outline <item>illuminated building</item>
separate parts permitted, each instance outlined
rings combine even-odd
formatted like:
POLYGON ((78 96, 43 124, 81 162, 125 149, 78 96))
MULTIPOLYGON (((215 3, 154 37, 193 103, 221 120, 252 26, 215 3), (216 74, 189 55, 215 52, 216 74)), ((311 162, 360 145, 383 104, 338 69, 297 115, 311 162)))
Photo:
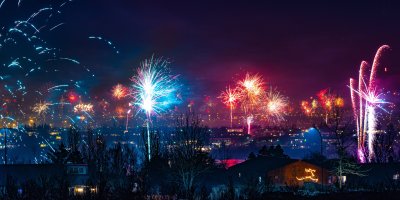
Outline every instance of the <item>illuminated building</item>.
MULTIPOLYGON (((89 193, 97 193, 97 186, 87 186, 86 184, 89 178, 88 165, 84 164, 68 164, 64 165, 50 164, 14 164, 12 165, 0 165, 0 174, 6 174, 7 172, 7 177, 12 178, 15 183, 17 187, 22 187, 25 182, 32 180, 40 180, 44 178, 44 177, 51 178, 59 177, 60 179, 66 173, 66 179, 69 184, 69 195, 81 195, 89 193)), ((7 181, 5 176, 0 176, 0 188, 4 187, 7 181)))
POLYGON ((268 176, 271 177, 273 182, 278 185, 285 185, 285 184, 302 186, 304 183, 309 182, 317 183, 321 184, 322 180, 324 184, 329 184, 328 179, 329 175, 327 169, 323 169, 325 170, 323 180, 321 176, 321 172, 322 168, 313 164, 303 161, 299 160, 279 168, 272 170, 268 172, 268 176))
POLYGON ((321 177, 321 168, 317 165, 304 161, 282 157, 272 157, 258 156, 258 157, 250 159, 242 163, 236 165, 229 168, 229 174, 234 175, 236 181, 239 183, 246 184, 246 177, 261 177, 261 181, 265 181, 266 177, 276 186, 301 186, 305 183, 310 183, 321 184, 322 179, 323 180, 324 185, 332 183, 330 174, 328 169, 324 169, 324 178, 321 177))

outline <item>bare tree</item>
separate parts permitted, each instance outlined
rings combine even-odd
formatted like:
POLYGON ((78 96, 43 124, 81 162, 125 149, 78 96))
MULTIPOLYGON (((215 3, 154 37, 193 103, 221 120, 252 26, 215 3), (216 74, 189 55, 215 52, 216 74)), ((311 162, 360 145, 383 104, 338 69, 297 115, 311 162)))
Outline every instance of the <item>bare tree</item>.
POLYGON ((341 190, 343 188, 343 184, 345 183, 344 177, 347 175, 363 176, 367 176, 365 174, 366 171, 360 170, 361 166, 359 165, 354 161, 344 156, 340 156, 337 162, 336 161, 336 165, 334 168, 331 172, 338 178, 339 189, 341 190))
POLYGON ((78 150, 78 146, 80 142, 81 137, 80 136, 79 130, 74 125, 69 129, 68 134, 68 144, 69 148, 73 151, 77 151, 78 150))
POLYGON ((396 131, 394 125, 390 122, 387 126, 385 131, 381 134, 377 134, 376 137, 374 145, 375 159, 377 163, 383 163, 388 162, 391 158, 393 159, 394 152, 393 147, 396 135, 396 131))
MULTIPOLYGON (((351 157, 348 152, 348 148, 355 142, 352 138, 353 132, 353 124, 349 122, 353 121, 351 111, 349 114, 347 110, 342 107, 334 103, 329 114, 329 123, 326 124, 327 129, 331 132, 335 134, 336 144, 336 149, 338 157, 337 161, 331 173, 335 174, 338 179, 339 189, 342 189, 344 182, 344 176, 347 175, 365 176, 365 172, 361 170, 359 165, 355 162, 357 161, 351 157)), ((342 97, 336 96, 337 99, 342 97)))
POLYGON ((321 120, 319 128, 314 125, 314 127, 318 129, 323 128, 330 133, 334 135, 335 141, 335 145, 336 151, 338 158, 333 169, 331 173, 335 174, 338 178, 339 188, 342 189, 343 183, 343 177, 346 175, 352 175, 363 176, 363 172, 360 169, 356 162, 349 154, 349 148, 353 145, 355 141, 352 137, 354 133, 354 126, 352 116, 351 110, 346 109, 343 105, 342 98, 338 95, 327 94, 327 100, 329 104, 325 108, 325 121, 321 120))
POLYGON ((176 174, 177 182, 181 185, 183 193, 187 199, 193 198, 194 188, 194 182, 197 177, 208 169, 213 165, 213 161, 206 152, 203 151, 204 143, 204 137, 206 132, 206 128, 202 126, 198 117, 191 113, 180 117, 177 121, 177 126, 173 140, 173 144, 171 145, 170 152, 172 161, 171 166, 176 174))

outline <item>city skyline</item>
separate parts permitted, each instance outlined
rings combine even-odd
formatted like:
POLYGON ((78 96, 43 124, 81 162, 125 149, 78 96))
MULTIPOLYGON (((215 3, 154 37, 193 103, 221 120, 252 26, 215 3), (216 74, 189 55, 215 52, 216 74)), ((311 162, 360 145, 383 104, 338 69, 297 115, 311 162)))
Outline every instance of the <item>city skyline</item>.
POLYGON ((57 0, 26 1, 0 0, 0 199, 144 199, 227 200, 250 199, 355 199, 367 197, 397 197, 400 191, 400 47, 399 5, 391 0, 378 2, 320 1, 313 2, 267 1, 234 2, 230 1, 140 1, 117 0, 113 1, 57 0))

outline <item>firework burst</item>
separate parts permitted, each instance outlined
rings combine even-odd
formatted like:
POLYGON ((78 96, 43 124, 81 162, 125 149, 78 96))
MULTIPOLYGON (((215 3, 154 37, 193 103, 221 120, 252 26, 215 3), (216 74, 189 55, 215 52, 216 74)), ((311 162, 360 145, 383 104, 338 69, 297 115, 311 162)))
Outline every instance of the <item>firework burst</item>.
POLYGON ((366 157, 370 161, 374 160, 375 155, 373 145, 375 139, 376 129, 376 120, 377 122, 376 109, 377 107, 381 108, 380 105, 386 103, 382 97, 382 95, 378 91, 378 87, 376 79, 377 70, 380 64, 380 60, 382 55, 382 52, 391 48, 387 45, 382 45, 378 50, 375 55, 372 67, 370 69, 370 74, 369 79, 366 80, 365 73, 369 67, 368 62, 362 61, 360 66, 358 84, 358 89, 355 88, 356 84, 354 79, 350 79, 350 85, 349 85, 351 97, 354 116, 356 120, 357 130, 358 146, 358 150, 357 150, 359 161, 363 163, 366 162, 366 157), (368 147, 366 150, 365 145, 367 142, 368 147), (355 103, 358 99, 359 104, 355 103))
POLYGON ((38 102, 40 103, 36 103, 32 109, 33 112, 37 113, 38 116, 45 115, 47 114, 47 112, 49 109, 50 104, 46 102, 38 102))
POLYGON ((84 103, 80 103, 74 106, 74 112, 77 113, 81 112, 88 113, 93 112, 93 105, 89 103, 85 104, 84 103))
POLYGON ((128 89, 122 85, 120 84, 115 85, 112 89, 112 94, 114 98, 118 99, 118 100, 123 98, 127 96, 128 93, 128 89))
POLYGON ((304 100, 302 101, 301 102, 301 107, 303 111, 306 115, 311 115, 312 111, 312 107, 311 107, 309 102, 305 100, 304 100))
POLYGON ((233 119, 233 109, 235 106, 240 97, 240 92, 236 89, 231 89, 230 85, 225 91, 222 91, 222 92, 218 98, 220 98, 225 105, 229 106, 230 110, 230 126, 232 129, 233 123, 232 124, 233 119))
POLYGON ((288 99, 279 92, 271 89, 267 92, 265 96, 266 102, 263 106, 263 110, 265 110, 271 121, 280 121, 284 119, 284 111, 288 104, 288 99))
POLYGON ((52 104, 45 102, 38 102, 40 103, 36 103, 32 109, 32 111, 36 113, 39 117, 43 117, 43 122, 47 121, 46 120, 46 116, 49 109, 49 106, 52 104))
POLYGON ((325 113, 325 123, 328 124, 328 122, 329 116, 333 114, 332 111, 335 109, 344 107, 344 99, 333 94, 331 92, 329 89, 325 89, 318 92, 317 96, 320 104, 325 113))
POLYGON ((131 80, 133 83, 132 88, 133 95, 135 99, 133 104, 136 105, 149 116, 154 113, 157 114, 161 112, 174 102, 171 97, 176 90, 177 85, 176 80, 177 76, 171 76, 169 68, 167 67, 169 63, 168 61, 161 58, 152 58, 142 62, 140 67, 137 72, 137 73, 131 80))
POLYGON ((151 160, 150 133, 151 114, 158 114, 163 111, 169 106, 176 101, 172 96, 177 89, 177 84, 176 82, 177 76, 172 76, 168 67, 169 62, 161 58, 156 58, 152 57, 152 58, 144 60, 141 64, 140 68, 137 70, 137 74, 131 78, 132 83, 132 95, 134 99, 133 105, 139 106, 139 111, 143 111, 147 117, 146 123, 147 131, 148 159, 151 160))
POLYGON ((240 102, 244 111, 245 115, 247 116, 246 119, 248 127, 248 133, 250 136, 251 132, 251 123, 253 120, 253 115, 252 115, 255 109, 259 104, 260 103, 264 88, 264 83, 263 78, 259 75, 258 74, 252 75, 248 73, 247 73, 244 79, 239 81, 238 84, 238 89, 240 93, 241 99, 240 97, 240 102))
POLYGON ((254 108, 259 102, 263 92, 264 86, 263 78, 257 74, 255 75, 251 75, 247 73, 244 79, 238 82, 239 87, 238 87, 241 93, 241 101, 244 108, 245 113, 250 112, 254 109, 254 108))

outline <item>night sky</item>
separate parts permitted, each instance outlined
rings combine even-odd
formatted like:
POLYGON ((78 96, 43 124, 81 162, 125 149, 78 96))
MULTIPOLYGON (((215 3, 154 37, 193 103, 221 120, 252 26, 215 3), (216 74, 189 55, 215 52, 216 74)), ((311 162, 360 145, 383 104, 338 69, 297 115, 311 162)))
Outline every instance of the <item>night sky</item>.
MULTIPOLYGON (((52 24, 65 23, 44 36, 52 45, 62 49, 63 54, 78 59, 84 64, 91 67, 96 75, 95 79, 88 79, 91 94, 102 95, 117 83, 129 84, 129 80, 140 61, 153 55, 168 58, 172 61, 171 67, 174 73, 180 74, 186 98, 202 98, 206 95, 215 96, 229 84, 234 85, 235 81, 243 77, 246 72, 258 73, 264 77, 268 86, 276 87, 291 99, 297 101, 313 95, 323 88, 331 88, 348 97, 347 83, 350 77, 356 77, 361 60, 371 62, 376 51, 380 45, 387 44, 391 46, 391 51, 385 54, 384 62, 389 68, 384 84, 388 87, 399 84, 400 63, 397 59, 400 55, 400 8, 395 1, 379 1, 368 3, 331 2, 325 1, 296 3, 277 1, 267 3, 263 1, 224 2, 188 1, 139 2, 116 0, 77 1, 66 6, 57 21, 52 24), (89 40, 88 36, 101 36, 113 42, 121 54, 115 54, 114 50, 103 43, 89 40)), ((0 19, 10 15, 25 16, 28 9, 33 11, 53 1, 27 2, 22 1, 22 5, 19 9, 12 1, 7 0, 0 10, 0 19)), ((68 76, 77 76, 72 66, 62 66, 72 68, 68 76)), ((44 77, 49 81, 58 77, 44 77)))

